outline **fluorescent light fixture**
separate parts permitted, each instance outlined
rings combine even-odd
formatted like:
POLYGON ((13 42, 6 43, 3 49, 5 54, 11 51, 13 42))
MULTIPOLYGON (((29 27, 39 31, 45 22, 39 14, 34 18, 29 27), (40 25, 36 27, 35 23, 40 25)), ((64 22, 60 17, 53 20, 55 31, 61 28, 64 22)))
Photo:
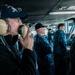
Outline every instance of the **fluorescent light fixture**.
POLYGON ((48 14, 53 15, 59 15, 70 14, 75 14, 75 11, 61 11, 57 12, 51 12, 48 14))
POLYGON ((66 9, 68 10, 75 10, 75 6, 71 6, 66 9))

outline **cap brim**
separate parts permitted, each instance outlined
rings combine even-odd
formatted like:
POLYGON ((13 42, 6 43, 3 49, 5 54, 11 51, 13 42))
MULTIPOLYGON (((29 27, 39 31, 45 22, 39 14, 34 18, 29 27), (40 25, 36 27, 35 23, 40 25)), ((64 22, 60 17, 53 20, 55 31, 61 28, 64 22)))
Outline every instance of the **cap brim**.
POLYGON ((13 12, 15 13, 10 13, 10 16, 8 17, 13 18, 17 18, 26 19, 28 16, 29 15, 25 12, 13 12))

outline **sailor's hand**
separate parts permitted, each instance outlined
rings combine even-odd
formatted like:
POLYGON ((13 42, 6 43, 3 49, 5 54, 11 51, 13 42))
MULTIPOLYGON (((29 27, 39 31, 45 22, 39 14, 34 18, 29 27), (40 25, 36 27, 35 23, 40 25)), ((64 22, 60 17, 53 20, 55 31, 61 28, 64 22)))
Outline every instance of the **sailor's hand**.
POLYGON ((26 35, 25 38, 22 38, 21 36, 20 41, 23 46, 23 47, 28 49, 33 50, 32 47, 33 49, 33 45, 34 41, 33 38, 28 34, 30 34, 30 30, 29 27, 26 35))

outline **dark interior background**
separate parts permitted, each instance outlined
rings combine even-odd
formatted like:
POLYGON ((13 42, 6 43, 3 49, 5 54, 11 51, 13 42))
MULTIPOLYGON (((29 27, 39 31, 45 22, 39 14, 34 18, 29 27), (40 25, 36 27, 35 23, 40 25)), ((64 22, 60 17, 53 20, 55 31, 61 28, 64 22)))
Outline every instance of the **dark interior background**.
MULTIPOLYGON (((33 25, 36 23, 40 22, 48 26, 51 25, 55 25, 53 24, 63 22, 67 19, 75 16, 75 14, 68 14, 64 15, 66 14, 60 15, 52 15, 48 14, 51 12, 60 11, 75 11, 75 8, 72 9, 69 7, 74 6, 75 6, 75 0, 0 0, 0 9, 3 4, 8 4, 14 6, 16 8, 21 8, 23 12, 24 11, 27 11, 29 15, 27 19, 24 20, 24 22, 28 24, 29 22, 32 26, 33 25)), ((1 8, 0 10, 1 12, 1 8)))

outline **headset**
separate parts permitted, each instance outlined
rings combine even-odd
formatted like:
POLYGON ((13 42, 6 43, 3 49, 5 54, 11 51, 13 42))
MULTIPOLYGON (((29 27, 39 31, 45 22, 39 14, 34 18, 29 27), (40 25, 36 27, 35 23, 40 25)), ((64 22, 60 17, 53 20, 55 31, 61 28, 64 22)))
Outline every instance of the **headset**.
POLYGON ((7 31, 8 30, 8 26, 6 22, 2 19, 0 19, 0 35, 4 35, 7 31))
MULTIPOLYGON (((7 43, 3 35, 6 33, 7 33, 8 29, 8 25, 6 21, 4 19, 0 19, 0 39, 4 45, 4 47, 5 45, 7 49, 11 52, 12 52, 15 58, 16 58, 15 54, 13 53, 9 45, 7 43)), ((28 28, 24 23, 23 25, 19 26, 18 30, 18 34, 20 34, 24 39, 27 33, 28 29, 28 28)))
POLYGON ((25 24, 20 26, 19 25, 18 32, 23 38, 25 38, 26 35, 28 30, 28 28, 25 24))
MULTIPOLYGON (((8 25, 4 19, 0 19, 0 35, 5 35, 3 34, 7 33, 8 29, 8 25)), ((27 33, 28 29, 28 28, 24 23, 23 25, 19 26, 18 30, 18 34, 20 34, 24 39, 27 33)))

